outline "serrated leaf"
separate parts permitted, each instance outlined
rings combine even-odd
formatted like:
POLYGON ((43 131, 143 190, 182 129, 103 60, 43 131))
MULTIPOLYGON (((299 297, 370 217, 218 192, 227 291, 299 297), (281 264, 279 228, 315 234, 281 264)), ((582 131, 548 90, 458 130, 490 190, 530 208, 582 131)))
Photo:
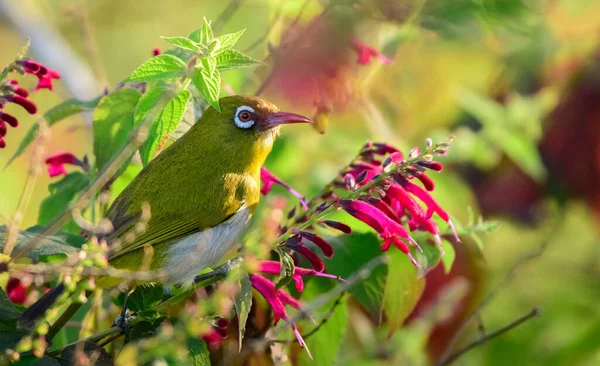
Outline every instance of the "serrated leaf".
MULTIPOLYGON (((380 249, 380 242, 377 236, 372 233, 363 233, 353 232, 352 234, 339 236, 334 239, 327 239, 333 246, 336 254, 331 258, 325 258, 324 261, 328 272, 346 278, 353 276, 366 263, 379 256, 384 255, 380 249)), ((363 280, 357 282, 348 290, 352 295, 361 305, 365 307, 377 323, 381 323, 384 294, 388 272, 388 268, 386 264, 382 263, 375 267, 371 272, 368 277, 363 280)))
POLYGON ((192 80, 194 85, 204 99, 219 112, 221 111, 219 103, 220 87, 221 80, 219 72, 215 72, 211 77, 205 70, 200 68, 196 68, 192 80))
POLYGON ((193 30, 188 36, 189 39, 197 43, 200 43, 201 41, 201 28, 200 28, 193 30))
POLYGON ((280 266, 280 273, 275 284, 276 290, 283 287, 287 286, 291 282, 295 270, 295 266, 294 262, 292 258, 289 254, 278 247, 275 250, 279 256, 280 266))
POLYGON ((204 21, 202 26, 200 30, 200 38, 199 43, 206 45, 211 41, 214 37, 211 25, 211 22, 206 20, 204 17, 204 21))
POLYGON ((136 69, 129 78, 124 81, 134 82, 154 80, 175 78, 183 75, 185 70, 187 67, 186 63, 180 59, 170 54, 160 54, 162 55, 155 56, 149 59, 136 69))
POLYGON ((87 188, 91 181, 89 175, 76 171, 65 176, 60 180, 49 185, 48 190, 49 188, 50 195, 43 200, 39 209, 38 220, 38 224, 43 225, 47 225, 53 222, 56 218, 67 210, 72 202, 80 192, 87 188))
POLYGON ((247 273, 243 273, 239 279, 238 283, 240 290, 236 295, 234 300, 234 304, 238 320, 239 338, 239 349, 241 352, 243 336, 244 337, 247 320, 252 306, 252 286, 247 273))
POLYGON ((12 302, 8 296, 2 288, 0 288, 0 321, 5 322, 17 319, 21 315, 21 311, 20 311, 14 306, 12 302))
MULTIPOLYGON (((59 254, 63 254, 67 255, 76 252, 78 247, 73 245, 63 240, 58 234, 55 236, 46 236, 42 238, 39 244, 29 250, 26 254, 27 258, 36 259, 42 256, 51 256, 59 254)), ((33 240, 39 237, 39 233, 25 231, 19 230, 13 252, 18 251, 24 246, 33 240)), ((6 240, 7 230, 6 226, 0 226, 0 251, 3 251, 6 240)))
POLYGON ((217 65, 215 57, 211 56, 206 56, 201 59, 202 66, 207 73, 212 77, 213 74, 216 70, 216 65, 217 65))
POLYGON ((148 138, 140 150, 140 153, 143 165, 146 166, 169 136, 174 132, 181 121, 186 109, 191 93, 184 89, 179 95, 169 101, 165 108, 160 115, 157 121, 152 124, 148 138))
POLYGON ((398 250, 391 249, 387 251, 388 260, 388 279, 386 286, 384 300, 384 310, 387 318, 388 330, 390 335, 402 326, 406 318, 414 308, 424 289, 424 277, 418 277, 417 269, 405 254, 398 250))
POLYGON ((134 110, 142 94, 137 90, 129 88, 125 88, 116 91, 103 97, 94 111, 93 120, 94 145, 95 165, 98 171, 102 170, 126 143, 134 126, 133 123, 134 110))
POLYGON ((205 342, 197 338, 189 338, 187 343, 189 351, 189 360, 191 365, 198 366, 211 366, 210 358, 210 354, 205 342))
MULTIPOLYGON (((49 128, 56 123, 76 114, 91 110, 96 107, 101 98, 101 97, 88 101, 83 101, 76 99, 70 99, 55 106, 46 112, 43 116, 49 128)), ((37 134, 39 128, 36 122, 29 130, 21 142, 17 150, 9 160, 7 166, 24 152, 27 147, 33 142, 37 134)))
POLYGON ((167 42, 172 44, 178 47, 192 52, 197 53, 201 51, 201 48, 197 43, 186 37, 160 37, 167 42))
POLYGON ((220 53, 229 49, 233 47, 244 33, 246 29, 244 29, 234 33, 225 34, 217 37, 218 43, 218 48, 212 51, 216 54, 220 53))
POLYGON ((217 64, 217 70, 222 71, 234 69, 252 67, 261 64, 261 62, 238 51, 230 49, 220 53, 215 57, 217 64))

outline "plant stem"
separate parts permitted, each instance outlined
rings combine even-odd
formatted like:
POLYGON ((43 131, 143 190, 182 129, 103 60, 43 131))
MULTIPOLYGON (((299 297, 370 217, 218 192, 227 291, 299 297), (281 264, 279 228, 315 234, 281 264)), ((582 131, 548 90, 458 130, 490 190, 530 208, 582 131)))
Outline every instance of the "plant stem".
POLYGON ((114 334, 118 334, 122 331, 120 327, 114 325, 113 327, 95 334, 82 340, 77 341, 55 350, 48 353, 48 356, 54 356, 59 355, 62 351, 68 347, 75 345, 81 342, 96 342, 110 336, 113 336, 114 334))
POLYGON ((448 365, 455 361, 460 357, 466 353, 474 348, 515 328, 533 318, 540 316, 540 308, 535 308, 527 314, 519 318, 505 326, 469 344, 452 355, 437 364, 439 366, 443 366, 448 365))

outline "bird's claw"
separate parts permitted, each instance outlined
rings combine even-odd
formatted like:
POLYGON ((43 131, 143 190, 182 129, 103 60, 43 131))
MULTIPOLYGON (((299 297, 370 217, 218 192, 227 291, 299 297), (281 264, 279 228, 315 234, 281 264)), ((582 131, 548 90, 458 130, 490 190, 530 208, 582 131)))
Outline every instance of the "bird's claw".
POLYGON ((126 310, 119 315, 118 315, 113 323, 113 326, 117 326, 121 329, 121 333, 127 335, 129 332, 129 323, 131 319, 133 319, 128 309, 124 309, 126 310))

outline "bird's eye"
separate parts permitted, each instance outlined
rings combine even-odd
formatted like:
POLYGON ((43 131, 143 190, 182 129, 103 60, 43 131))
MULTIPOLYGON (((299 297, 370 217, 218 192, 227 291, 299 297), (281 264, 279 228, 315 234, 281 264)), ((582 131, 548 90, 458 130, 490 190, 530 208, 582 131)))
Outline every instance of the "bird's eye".
POLYGON ((234 119, 236 126, 243 129, 247 129, 251 127, 254 123, 254 109, 248 106, 241 106, 237 108, 236 113, 234 119))

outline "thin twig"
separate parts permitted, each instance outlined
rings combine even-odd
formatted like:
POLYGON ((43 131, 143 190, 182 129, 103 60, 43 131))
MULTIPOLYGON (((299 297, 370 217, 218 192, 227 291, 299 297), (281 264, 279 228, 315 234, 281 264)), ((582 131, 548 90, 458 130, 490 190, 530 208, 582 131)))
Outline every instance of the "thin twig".
POLYGON ((49 133, 47 121, 41 116, 37 121, 38 129, 38 133, 31 158, 30 165, 26 181, 15 213, 13 219, 9 224, 7 230, 7 238, 3 253, 8 256, 11 255, 18 236, 18 230, 21 224, 24 214, 24 212, 29 202, 38 176, 40 175, 44 148, 49 133))
POLYGON ((466 353, 480 345, 484 344, 490 340, 499 336, 515 328, 533 318, 540 316, 541 313, 539 308, 535 308, 527 314, 521 317, 501 328, 469 344, 447 358, 441 361, 436 365, 441 366, 445 366, 450 364, 466 353))
POLYGON ((218 33, 223 25, 230 19, 233 14, 237 11, 243 0, 231 0, 224 10, 221 13, 215 21, 212 28, 215 33, 218 33))
POLYGON ((563 219, 565 213, 563 209, 558 216, 556 225, 552 225, 553 228, 543 240, 537 250, 522 257, 513 265, 504 278, 480 303, 468 317, 464 321, 454 336, 442 355, 442 358, 447 358, 454 348, 456 344, 468 327, 469 324, 474 320, 484 307, 488 305, 515 277, 519 268, 532 260, 541 256, 552 241, 552 240, 561 227, 560 223, 565 221, 563 219))

